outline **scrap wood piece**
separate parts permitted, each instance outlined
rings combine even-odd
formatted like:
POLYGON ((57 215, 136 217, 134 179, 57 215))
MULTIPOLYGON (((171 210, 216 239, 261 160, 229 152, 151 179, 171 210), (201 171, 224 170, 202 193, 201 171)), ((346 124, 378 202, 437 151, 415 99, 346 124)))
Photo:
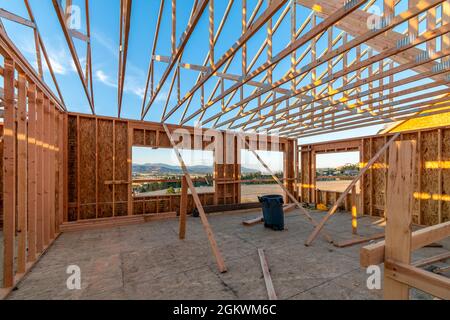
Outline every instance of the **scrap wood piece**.
POLYGON ((427 266, 436 262, 443 261, 449 259, 450 259, 450 251, 443 253, 432 257, 423 259, 412 263, 412 266, 419 267, 427 266))
POLYGON ((284 206, 283 207, 283 212, 286 213, 287 213, 293 210, 298 206, 294 203, 295 204, 288 204, 284 206))
MULTIPOLYGON (((411 246, 412 250, 416 250, 424 247, 429 244, 446 238, 450 236, 450 221, 441 224, 428 227, 412 232, 411 246)), ((367 267, 371 265, 375 265, 383 263, 385 260, 385 242, 383 239, 382 241, 362 247, 360 253, 360 265, 363 267, 367 267)))
MULTIPOLYGON (((241 222, 246 226, 251 226, 255 225, 264 221, 262 214, 261 216, 258 217, 241 222)), ((297 204, 290 204, 283 206, 283 209, 284 213, 287 213, 295 209, 296 205, 297 204)))
POLYGON ((441 267, 434 270, 433 272, 439 274, 443 274, 449 271, 450 270, 450 266, 444 266, 446 267, 441 267))
POLYGON ((200 218, 208 238, 213 253, 216 259, 216 262, 218 266, 219 272, 224 273, 228 271, 225 265, 224 260, 219 249, 212 230, 207 218, 199 197, 196 191, 195 187, 181 155, 166 124, 163 123, 163 127, 170 141, 176 156, 179 162, 189 188, 195 204, 198 210, 200 218))
POLYGON ((343 248, 348 247, 359 244, 376 240, 383 238, 384 238, 385 234, 383 233, 379 233, 367 237, 363 237, 356 239, 343 240, 343 241, 336 243, 334 243, 334 246, 339 248, 343 248))
POLYGON ((244 226, 250 226, 255 225, 259 223, 263 222, 263 216, 259 216, 259 217, 248 220, 242 222, 244 226))
POLYGON ((258 252, 262 269, 266 286, 268 294, 269 300, 276 300, 278 299, 273 285, 271 277, 269 268, 265 257, 264 250, 262 249, 258 249, 258 252))
POLYGON ((307 240, 305 244, 306 246, 310 245, 321 231, 324 226, 330 217, 335 214, 339 206, 359 180, 364 175, 366 171, 370 169, 372 166, 378 159, 393 143, 400 135, 400 133, 396 133, 369 161, 364 168, 362 168, 358 174, 345 190, 334 204, 327 214, 322 220, 316 227, 307 240))
POLYGON ((442 248, 443 246, 443 245, 439 243, 434 242, 429 244, 428 244, 423 247, 432 248, 442 248))

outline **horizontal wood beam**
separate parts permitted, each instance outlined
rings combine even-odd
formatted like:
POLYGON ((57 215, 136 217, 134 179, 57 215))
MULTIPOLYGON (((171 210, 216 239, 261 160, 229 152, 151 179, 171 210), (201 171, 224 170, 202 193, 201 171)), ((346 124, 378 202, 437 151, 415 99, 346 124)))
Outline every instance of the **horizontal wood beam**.
POLYGON ((441 299, 450 300, 450 278, 443 276, 403 263, 389 261, 385 261, 385 274, 388 278, 417 289, 430 294, 441 299))
POLYGON ((11 21, 15 22, 34 29, 37 26, 33 22, 29 20, 10 12, 2 8, 0 8, 0 18, 4 18, 11 21))
MULTIPOLYGON (((412 232, 412 240, 411 247, 412 251, 419 249, 428 245, 432 243, 440 241, 450 236, 450 221, 448 222, 424 228, 420 230, 412 232)), ((360 251, 360 265, 363 267, 367 267, 371 265, 377 265, 383 263, 384 259, 385 241, 380 241, 380 242, 363 247, 360 251)))
MULTIPOLYGON (((365 12, 360 10, 351 15, 337 22, 336 26, 354 37, 361 36, 368 28, 367 23, 372 17, 373 13, 365 12)), ((333 14, 336 9, 346 1, 344 0, 336 0, 332 1, 326 0, 317 0, 313 1, 305 0, 296 0, 298 4, 311 9, 319 8, 321 9, 316 11, 319 17, 326 18, 333 14)), ((366 44, 375 50, 380 52, 400 40, 404 38, 404 35, 393 30, 388 30, 383 36, 367 40, 366 44)), ((415 60, 417 56, 424 53, 424 51, 418 48, 414 48, 392 57, 392 60, 400 64, 403 64, 411 62, 415 60)), ((434 63, 430 62, 425 65, 414 67, 413 70, 419 73, 425 72, 431 69, 434 63)), ((430 77, 435 80, 442 80, 444 76, 440 75, 430 77)))

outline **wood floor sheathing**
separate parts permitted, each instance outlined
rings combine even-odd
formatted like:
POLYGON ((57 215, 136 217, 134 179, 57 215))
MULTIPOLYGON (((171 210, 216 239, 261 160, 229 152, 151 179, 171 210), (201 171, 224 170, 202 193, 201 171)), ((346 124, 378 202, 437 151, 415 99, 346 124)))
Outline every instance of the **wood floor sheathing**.
MULTIPOLYGON (((188 216, 186 240, 178 240, 178 221, 174 219, 106 229, 67 233, 63 233, 27 276, 10 295, 8 299, 188 299, 268 299, 257 250, 263 247, 269 267, 278 299, 382 299, 382 290, 369 290, 366 285, 367 275, 365 269, 359 267, 359 249, 362 245, 345 248, 337 248, 325 241, 323 237, 318 237, 311 247, 305 247, 304 242, 312 230, 312 225, 296 209, 285 216, 286 231, 274 231, 264 228, 262 224, 251 227, 242 226, 242 221, 259 216, 258 212, 235 214, 221 214, 208 217, 228 269, 227 273, 219 274, 200 219, 188 216), (69 276, 66 272, 69 265, 78 265, 81 270, 81 290, 68 290, 66 283, 69 276)), ((336 213, 327 225, 328 232, 337 241, 352 238, 349 213, 336 213)), ((374 219, 365 217, 358 220, 360 234, 367 235, 383 232, 382 227, 373 226, 374 219)), ((413 260, 429 257, 449 250, 448 242, 443 248, 423 248, 413 254, 413 260)), ((431 299, 428 295, 412 290, 412 299, 431 299)), ((324 212, 312 211, 313 217, 317 220, 324 216, 324 212)))

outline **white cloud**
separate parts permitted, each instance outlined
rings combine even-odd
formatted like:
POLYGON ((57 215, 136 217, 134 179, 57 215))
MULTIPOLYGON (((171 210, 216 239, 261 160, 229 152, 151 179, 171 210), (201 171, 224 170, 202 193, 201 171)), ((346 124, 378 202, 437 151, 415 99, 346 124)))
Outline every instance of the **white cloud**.
MULTIPOLYGON (((76 72, 75 64, 71 56, 65 48, 63 42, 59 41, 48 41, 44 40, 45 45, 46 49, 50 62, 52 68, 55 74, 60 75, 65 75, 71 72, 76 72)), ((37 70, 38 66, 36 54, 36 49, 33 41, 29 41, 26 39, 21 39, 19 47, 24 53, 31 56, 31 62, 37 70)), ((41 54, 41 58, 42 64, 44 71, 49 71, 45 58, 43 54, 41 54)), ((85 58, 80 56, 80 63, 83 65, 85 58)))
POLYGON ((99 69, 95 73, 96 79, 100 81, 102 83, 110 87, 117 88, 117 84, 110 80, 109 76, 105 74, 105 72, 104 71, 99 69))
MULTIPOLYGON (((52 58, 49 58, 52 69, 55 74, 65 75, 66 73, 66 69, 61 63, 61 62, 52 58)), ((43 67, 46 70, 48 70, 48 68, 46 64, 44 62, 43 67)), ((36 64, 37 66, 37 61, 36 64)))
MULTIPOLYGON (((145 89, 145 87, 141 86, 138 85, 138 83, 137 79, 131 76, 128 76, 125 80, 124 92, 131 93, 141 98, 143 98, 145 89)), ((117 83, 111 80, 111 78, 102 70, 100 69, 95 72, 95 76, 97 80, 104 84, 104 85, 115 88, 119 88, 118 87, 117 83)))

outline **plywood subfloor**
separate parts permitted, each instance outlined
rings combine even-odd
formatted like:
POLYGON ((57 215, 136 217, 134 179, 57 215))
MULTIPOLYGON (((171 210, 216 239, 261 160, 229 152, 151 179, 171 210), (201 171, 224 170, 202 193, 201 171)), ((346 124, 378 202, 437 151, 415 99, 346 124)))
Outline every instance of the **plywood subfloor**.
MULTIPOLYGON (((281 299, 379 299, 383 296, 381 290, 369 291, 366 286, 366 271, 359 267, 359 246, 342 249, 335 248, 319 237, 311 247, 305 247, 304 242, 312 230, 310 224, 295 210, 286 216, 287 231, 278 232, 265 229, 262 224, 245 228, 240 222, 257 216, 259 212, 242 214, 215 215, 208 217, 229 271, 219 275, 199 218, 188 217, 186 240, 180 241, 177 237, 178 224, 176 220, 151 222, 146 224, 91 231, 62 234, 36 266, 8 298, 13 299, 267 299, 267 293, 256 248, 264 248, 277 296, 281 299), (69 265, 77 265, 81 268, 82 290, 68 290, 66 284, 67 277, 66 270, 69 265)), ((329 221, 328 230, 336 240, 352 238, 348 213, 339 213, 329 221)), ((383 229, 371 226, 372 218, 362 218, 360 232, 365 235, 378 233, 383 229)), ((439 254, 445 250, 441 248, 425 248, 415 253, 415 259, 439 254)), ((431 298, 425 295, 414 293, 414 298, 431 298)), ((318 220, 324 213, 313 212, 318 220)))

